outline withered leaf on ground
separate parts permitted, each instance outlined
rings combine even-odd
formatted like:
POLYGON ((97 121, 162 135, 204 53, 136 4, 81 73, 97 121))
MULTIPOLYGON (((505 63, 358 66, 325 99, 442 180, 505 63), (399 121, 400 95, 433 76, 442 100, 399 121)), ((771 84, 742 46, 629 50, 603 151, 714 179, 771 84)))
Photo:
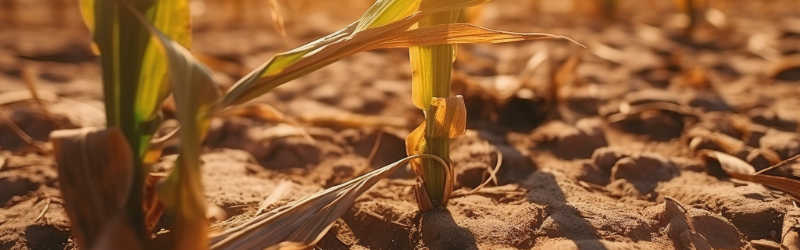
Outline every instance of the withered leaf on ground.
POLYGON ((770 167, 759 171, 760 173, 778 176, 800 181, 800 155, 797 155, 770 167))
POLYGON ((721 152, 709 150, 701 150, 698 154, 706 160, 714 160, 718 162, 724 172, 731 177, 736 179, 758 183, 768 187, 782 191, 797 198, 800 198, 800 181, 780 176, 774 176, 756 172, 754 167, 740 159, 730 155, 721 152))
POLYGON ((109 236, 133 239, 137 243, 138 237, 133 230, 127 222, 124 207, 132 185, 133 165, 133 158, 130 147, 125 137, 118 128, 84 128, 68 130, 58 130, 51 133, 50 138, 58 167, 59 179, 62 194, 65 201, 65 208, 72 224, 72 232, 79 244, 87 249, 101 249, 95 248, 98 243, 104 247, 113 247, 117 249, 138 249, 133 245, 125 244, 124 241, 103 241, 109 236))
POLYGON ((218 250, 225 249, 262 249, 275 246, 284 242, 295 242, 307 246, 314 245, 327 231, 335 220, 339 218, 352 204, 356 198, 374 185, 380 180, 392 174, 410 160, 417 157, 435 159, 444 167, 445 163, 442 159, 431 155, 414 155, 403 159, 347 182, 319 192, 283 207, 278 208, 258 216, 243 224, 212 236, 210 240, 210 249, 218 250))

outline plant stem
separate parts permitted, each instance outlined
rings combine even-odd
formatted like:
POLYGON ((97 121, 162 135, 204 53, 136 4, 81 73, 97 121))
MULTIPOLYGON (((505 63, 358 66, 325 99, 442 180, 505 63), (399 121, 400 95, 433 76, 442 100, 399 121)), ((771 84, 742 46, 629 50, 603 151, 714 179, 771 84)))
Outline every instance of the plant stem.
MULTIPOLYGON (((422 159, 423 173, 423 179, 425 182, 429 197, 434 205, 440 205, 445 197, 443 197, 445 188, 445 174, 438 161, 431 159, 422 159)), ((439 157, 449 164, 450 162, 449 154, 450 140, 449 138, 428 138, 426 139, 430 146, 427 147, 425 154, 431 154, 439 157)))
MULTIPOLYGON (((434 114, 431 109, 430 102, 433 97, 449 97, 450 93, 452 70, 452 64, 455 57, 455 45, 435 45, 410 48, 410 56, 418 60, 411 59, 412 69, 415 69, 412 80, 423 84, 414 84, 413 95, 420 99, 415 100, 417 106, 425 110, 427 126, 425 136, 426 146, 423 153, 435 155, 445 160, 449 164, 450 160, 449 156, 450 138, 431 138, 430 136, 437 126, 433 119, 434 114)), ((435 206, 441 205, 449 198, 444 196, 446 185, 453 185, 445 182, 445 172, 436 161, 428 159, 422 159, 422 168, 423 178, 431 203, 435 206)), ((418 25, 421 27, 456 22, 458 10, 434 14, 421 20, 418 25)))

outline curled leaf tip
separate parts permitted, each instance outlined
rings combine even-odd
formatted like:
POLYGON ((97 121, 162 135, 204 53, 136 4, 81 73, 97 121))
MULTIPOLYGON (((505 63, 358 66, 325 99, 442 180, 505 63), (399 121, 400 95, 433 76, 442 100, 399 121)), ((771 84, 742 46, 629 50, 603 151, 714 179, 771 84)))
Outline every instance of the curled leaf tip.
POLYGON ((433 98, 431 102, 431 106, 436 124, 432 132, 428 137, 433 138, 445 138, 454 139, 459 138, 465 134, 466 130, 466 108, 462 95, 453 97, 433 98))

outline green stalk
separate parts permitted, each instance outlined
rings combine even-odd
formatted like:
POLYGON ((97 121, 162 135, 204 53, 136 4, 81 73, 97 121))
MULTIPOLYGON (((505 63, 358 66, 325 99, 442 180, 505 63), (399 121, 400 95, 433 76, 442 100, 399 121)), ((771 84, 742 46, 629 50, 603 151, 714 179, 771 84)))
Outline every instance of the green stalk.
POLYGON ((182 45, 188 46, 190 41, 188 0, 172 0, 168 1, 144 0, 127 1, 111 0, 80 0, 81 10, 87 25, 93 33, 93 39, 100 54, 107 127, 117 127, 123 132, 134 156, 134 171, 131 177, 133 181, 126 208, 131 225, 143 240, 149 239, 150 235, 145 226, 142 206, 145 178, 154 159, 147 159, 150 141, 161 120, 159 116, 161 102, 170 94, 169 84, 166 80, 166 59, 156 44, 151 42, 151 35, 131 13, 123 9, 122 4, 128 4, 156 26, 182 45))
MULTIPOLYGON (((422 153, 435 155, 450 163, 449 153, 450 138, 430 138, 429 136, 436 128, 437 124, 433 120, 430 102, 433 97, 449 97, 452 72, 452 64, 455 57, 455 45, 433 45, 433 46, 410 47, 411 66, 413 70, 412 83, 412 90, 416 105, 426 111, 426 131, 425 136, 426 146, 422 153)), ((445 173, 435 160, 422 159, 422 178, 425 183, 429 198, 434 206, 441 204, 448 197, 443 197, 445 190, 445 173)), ((431 15, 421 20, 417 26, 422 27, 456 22, 459 10, 455 10, 431 15)))
MULTIPOLYGON (((140 28, 138 23, 120 8, 118 1, 97 1, 95 6, 97 10, 95 12, 97 23, 95 38, 100 49, 103 74, 107 122, 107 127, 119 127, 126 136, 134 155, 134 162, 133 182, 126 208, 130 222, 141 239, 148 239, 141 206, 144 178, 147 171, 142 160, 146 150, 141 141, 149 140, 150 136, 143 136, 140 123, 136 120, 135 100, 143 54, 149 40, 149 35, 146 30, 140 28)), ((145 11, 149 6, 139 7, 145 11)))

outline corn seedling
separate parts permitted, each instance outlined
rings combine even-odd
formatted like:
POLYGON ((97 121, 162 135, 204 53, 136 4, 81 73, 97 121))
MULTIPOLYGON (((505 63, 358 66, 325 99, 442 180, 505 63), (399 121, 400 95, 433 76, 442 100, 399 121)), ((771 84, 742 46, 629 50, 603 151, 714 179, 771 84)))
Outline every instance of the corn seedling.
POLYGON ((78 245, 86 249, 243 249, 260 249, 277 246, 282 242, 295 242, 291 246, 312 246, 332 223, 349 207, 356 197, 406 162, 417 157, 425 158, 414 164, 419 174, 418 201, 423 209, 445 204, 452 190, 452 165, 448 160, 449 140, 464 134, 465 114, 463 98, 449 96, 450 69, 454 56, 454 45, 461 43, 497 43, 560 37, 546 34, 497 31, 468 24, 452 23, 458 10, 482 4, 487 0, 379 0, 358 20, 336 32, 290 51, 278 54, 240 80, 225 93, 221 93, 211 77, 211 71, 188 52, 190 34, 188 2, 184 0, 135 1, 131 0, 81 0, 83 17, 93 32, 95 47, 100 54, 106 110, 106 128, 89 128, 57 131, 51 134, 67 210, 78 245), (209 238, 200 173, 200 145, 206 135, 211 117, 228 114, 235 108, 283 84, 358 52, 375 49, 412 47, 412 64, 414 68, 415 104, 426 112, 426 122, 411 134, 410 152, 412 156, 348 182, 300 200, 290 205, 257 217, 245 224, 209 238), (159 158, 162 138, 154 139, 153 134, 161 122, 159 107, 170 93, 174 96, 180 128, 177 132, 180 144, 179 155, 171 174, 156 184, 158 177, 149 176, 149 167, 159 158), (170 232, 152 239, 153 228, 162 213, 164 225, 170 232), (164 207, 155 204, 149 197, 158 197, 164 207))
MULTIPOLYGON (((423 110, 426 118, 424 123, 407 139, 408 155, 423 153, 436 155, 448 162, 448 168, 452 169, 452 164, 449 158, 450 140, 456 138, 465 133, 466 116, 466 108, 462 99, 457 97, 446 104, 455 104, 448 107, 441 107, 453 115, 447 118, 456 120, 449 120, 433 121, 439 115, 432 107, 432 101, 440 102, 449 98, 452 73, 452 64, 455 59, 456 45, 446 44, 442 45, 418 46, 409 48, 412 71, 412 92, 413 102, 419 109, 423 110), (448 133, 436 134, 444 129, 450 129, 451 125, 455 131, 452 138, 448 133)), ((425 159, 412 162, 413 168, 424 184, 418 186, 415 193, 421 210, 430 210, 434 206, 446 203, 452 191, 453 184, 445 181, 453 180, 453 176, 446 176, 441 168, 432 166, 433 162, 425 159)), ((455 10, 433 14, 422 19, 418 22, 417 27, 428 27, 440 24, 451 24, 457 21, 459 11, 455 10)))
MULTIPOLYGON (((54 148, 64 186, 65 200, 70 200, 66 206, 78 244, 89 249, 94 248, 99 244, 100 234, 108 232, 125 232, 127 238, 137 242, 146 242, 150 237, 151 231, 146 227, 142 203, 144 192, 144 181, 149 172, 149 167, 158 157, 158 150, 150 150, 149 143, 161 119, 158 110, 162 102, 171 92, 166 78, 167 68, 165 57, 159 50, 146 29, 122 6, 120 1, 104 1, 82 0, 81 4, 84 20, 93 32, 95 50, 100 52, 107 129, 93 132, 53 133, 51 139, 55 145, 77 145, 54 148), (104 175, 88 178, 93 176, 78 174, 96 172, 96 168, 105 168, 114 173, 123 173, 111 179, 104 175), (69 185, 71 177, 86 182, 101 180, 114 180, 114 184, 98 182, 93 185, 69 185), (89 152, 113 160, 94 164, 85 163, 89 152), (90 204, 82 200, 94 200, 95 207, 87 208, 90 204), (113 204, 105 204, 104 200, 120 201, 113 204), (74 198, 67 194, 73 191, 79 195, 74 198), (107 216, 92 216, 98 214, 110 214, 107 216)), ((133 7, 146 14, 148 20, 174 40, 188 46, 190 41, 188 3, 184 1, 137 1, 133 7)))

